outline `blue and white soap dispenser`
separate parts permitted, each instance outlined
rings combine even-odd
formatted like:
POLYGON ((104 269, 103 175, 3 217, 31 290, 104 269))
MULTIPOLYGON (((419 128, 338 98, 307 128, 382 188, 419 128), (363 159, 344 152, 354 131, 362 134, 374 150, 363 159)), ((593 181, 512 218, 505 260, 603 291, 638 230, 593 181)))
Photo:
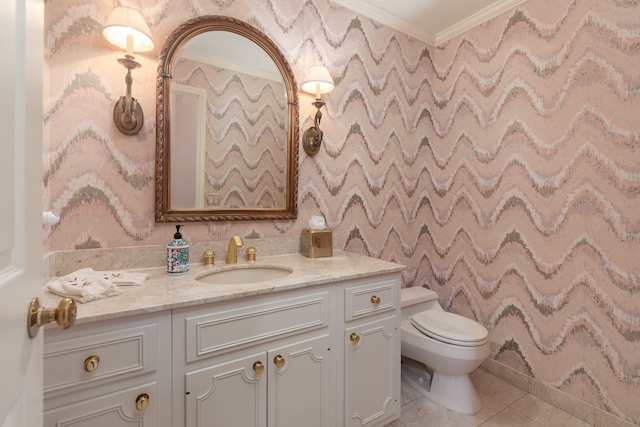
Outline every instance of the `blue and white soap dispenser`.
POLYGON ((172 275, 179 275, 188 273, 189 253, 189 245, 187 241, 183 239, 180 230, 181 225, 176 225, 176 233, 174 234, 174 238, 167 246, 167 274, 172 275))

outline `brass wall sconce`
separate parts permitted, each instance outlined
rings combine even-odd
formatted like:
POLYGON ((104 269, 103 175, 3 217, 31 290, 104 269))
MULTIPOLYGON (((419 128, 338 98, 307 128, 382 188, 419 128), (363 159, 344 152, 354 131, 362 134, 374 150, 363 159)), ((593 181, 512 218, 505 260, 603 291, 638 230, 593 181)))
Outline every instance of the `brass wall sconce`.
POLYGON ((316 101, 312 103, 317 109, 314 121, 314 126, 307 129, 303 135, 303 147, 305 151, 309 156, 313 156, 318 153, 323 139, 323 132, 320 128, 320 123, 322 116, 320 109, 326 104, 321 98, 321 94, 331 92, 334 88, 334 83, 327 68, 321 65, 313 65, 306 71, 301 88, 302 90, 316 95, 316 101))
POLYGON ((126 95, 121 97, 115 105, 113 115, 116 126, 121 133, 131 136, 138 134, 144 122, 143 110, 138 102, 131 94, 132 79, 130 71, 141 66, 132 55, 133 52, 144 52, 152 50, 154 46, 153 40, 148 25, 140 12, 132 8, 123 6, 118 6, 113 9, 106 22, 103 29, 103 35, 109 42, 126 51, 124 58, 117 59, 127 70, 125 81, 127 86, 126 95))

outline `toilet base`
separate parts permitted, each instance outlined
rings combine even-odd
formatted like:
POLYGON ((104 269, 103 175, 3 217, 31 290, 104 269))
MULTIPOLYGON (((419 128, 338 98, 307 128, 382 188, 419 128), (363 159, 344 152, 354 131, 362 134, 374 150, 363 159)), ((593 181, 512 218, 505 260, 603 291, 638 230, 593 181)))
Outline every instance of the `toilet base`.
POLYGON ((447 375, 436 372, 431 375, 425 370, 403 363, 401 367, 402 378, 423 395, 434 402, 453 411, 468 415, 476 413, 480 411, 482 407, 482 402, 473 385, 468 375, 456 376, 447 375))

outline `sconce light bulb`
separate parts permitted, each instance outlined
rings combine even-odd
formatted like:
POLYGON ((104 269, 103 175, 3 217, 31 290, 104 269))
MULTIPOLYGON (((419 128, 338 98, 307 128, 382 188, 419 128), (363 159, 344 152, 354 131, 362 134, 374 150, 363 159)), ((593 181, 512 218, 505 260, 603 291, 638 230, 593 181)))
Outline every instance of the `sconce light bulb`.
POLYGON ((126 55, 132 56, 133 52, 133 34, 128 33, 126 36, 126 55))

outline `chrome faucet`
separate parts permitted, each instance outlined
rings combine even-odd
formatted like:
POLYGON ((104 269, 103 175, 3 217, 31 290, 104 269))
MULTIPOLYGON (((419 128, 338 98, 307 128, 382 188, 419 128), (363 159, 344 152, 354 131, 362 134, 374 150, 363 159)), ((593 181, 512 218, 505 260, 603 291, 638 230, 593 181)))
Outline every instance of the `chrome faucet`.
POLYGON ((237 263, 237 248, 243 246, 243 240, 238 236, 233 236, 229 242, 228 251, 226 260, 227 264, 237 263))

